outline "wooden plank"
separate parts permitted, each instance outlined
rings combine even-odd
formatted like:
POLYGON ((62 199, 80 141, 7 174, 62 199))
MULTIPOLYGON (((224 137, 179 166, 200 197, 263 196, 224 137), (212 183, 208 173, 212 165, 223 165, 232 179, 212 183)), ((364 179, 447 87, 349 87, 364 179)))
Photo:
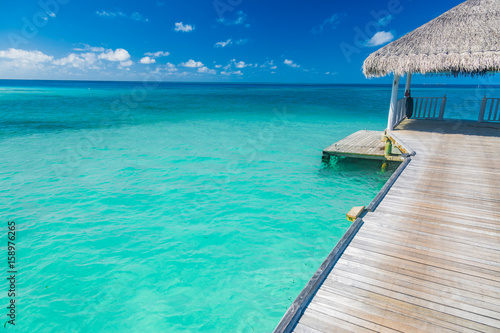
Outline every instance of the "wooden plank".
POLYGON ((302 318, 301 322, 308 326, 321 332, 336 333, 336 332, 347 333, 357 332, 364 333, 371 333, 376 332, 365 328, 352 323, 348 321, 324 314, 324 313, 316 311, 313 309, 308 308, 304 314, 302 318))
POLYGON ((363 230, 363 235, 377 239, 401 245, 411 244, 413 246, 420 248, 425 244, 425 248, 433 252, 448 252, 461 257, 465 256, 472 261, 495 267, 500 267, 500 262, 495 262, 500 255, 500 251, 497 249, 479 248, 474 244, 458 241, 454 238, 439 236, 427 233, 423 234, 419 233, 415 230, 408 229, 406 230, 394 230, 376 225, 366 224, 363 230), (383 229, 383 233, 379 232, 383 229))
POLYGON ((414 269, 407 265, 403 266, 398 266, 395 262, 394 264, 378 262, 375 257, 370 260, 348 260, 354 257, 347 257, 339 260, 337 264, 339 269, 349 270, 355 272, 363 271, 367 274, 371 272, 378 274, 387 276, 388 279, 395 278, 399 280, 415 283, 418 288, 424 287, 454 294, 463 295, 482 302, 487 302, 486 307, 490 307, 491 310, 498 311, 497 301, 500 290, 497 292, 490 290, 485 290, 471 282, 463 280, 461 275, 457 274, 456 279, 443 279, 429 274, 425 271, 421 271, 414 269))
POLYGON ((496 271, 487 268, 479 267, 475 264, 468 263, 464 260, 455 258, 446 258, 444 254, 439 255, 427 253, 423 250, 416 250, 406 247, 389 244, 373 240, 358 235, 350 244, 351 247, 364 249, 394 257, 417 262, 423 263, 430 266, 442 267, 448 270, 460 272, 467 272, 467 274, 486 279, 491 281, 490 283, 500 282, 500 274, 496 271))
MULTIPOLYGON (((351 274, 346 276, 341 273, 336 271, 335 274, 329 276, 329 278, 324 282, 325 286, 333 287, 338 283, 349 284, 365 290, 369 290, 409 304, 413 306, 417 309, 425 308, 467 320, 468 322, 481 323, 482 329, 488 331, 495 327, 499 327, 500 321, 494 317, 493 318, 467 311, 466 309, 452 306, 448 304, 443 304, 431 299, 427 299, 412 295, 407 293, 409 290, 403 288, 405 292, 401 292, 402 288, 397 288, 387 289, 374 284, 371 284, 362 280, 366 280, 369 278, 351 274)), ((477 325, 470 325, 469 328, 478 327, 477 325)), ((463 304, 456 304, 449 301, 449 303, 460 306, 463 304)))
POLYGON ((431 331, 436 332, 456 332, 456 331, 424 321, 420 319, 416 319, 406 315, 392 311, 389 309, 376 306, 362 302, 352 297, 348 298, 331 292, 327 287, 318 292, 313 301, 326 307, 337 309, 342 309, 347 312, 367 319, 374 323, 380 323, 384 327, 390 327, 405 332, 427 332, 431 331))
MULTIPOLYGON (((385 160, 385 143, 381 139, 384 132, 374 131, 358 131, 330 146, 323 150, 324 154, 347 157, 371 159, 385 160)), ((402 158, 398 156, 394 156, 391 158, 398 160, 402 160, 402 158)))
POLYGON ((390 327, 384 326, 369 320, 364 319, 356 316, 357 313, 348 312, 345 308, 341 312, 339 309, 326 306, 324 304, 316 302, 312 302, 308 308, 318 313, 322 313, 330 318, 335 318, 344 322, 347 322, 357 326, 357 331, 372 331, 377 332, 381 331, 393 333, 400 332, 402 331, 395 330, 390 327))
POLYGON ((296 333, 322 333, 322 332, 311 328, 303 324, 299 323, 295 328, 293 332, 296 333))
POLYGON ((467 293, 459 289, 449 288, 441 284, 430 283, 420 279, 420 274, 407 275, 403 274, 396 274, 376 269, 364 267, 360 265, 352 266, 348 265, 344 262, 339 262, 335 270, 335 274, 351 279, 356 279, 386 289, 402 292, 409 295, 430 301, 462 309, 466 311, 496 318, 500 318, 500 307, 494 299, 492 304, 490 298, 472 293, 467 293))
POLYGON ((442 267, 434 266, 423 263, 390 256, 366 250, 349 247, 347 252, 342 256, 347 260, 357 263, 365 263, 391 271, 408 270, 408 274, 420 273, 425 278, 430 280, 439 279, 446 283, 459 286, 482 294, 497 295, 500 293, 500 286, 491 283, 486 279, 467 274, 463 272, 455 271, 442 267))
MULTIPOLYGON (((398 314, 426 322, 432 325, 453 330, 456 332, 487 332, 488 326, 468 320, 452 315, 447 314, 436 310, 418 306, 395 298, 390 297, 387 293, 380 294, 371 290, 364 289, 358 286, 342 281, 337 281, 333 287, 330 285, 325 285, 320 292, 329 292, 349 300, 356 300, 362 303, 388 311, 391 311, 398 314)), ((440 332, 440 330, 434 331, 430 330, 427 332, 440 332)))
POLYGON ((499 230, 495 223, 489 223, 482 221, 475 217, 463 217, 459 215, 455 215, 448 219, 444 220, 437 215, 433 214, 432 210, 408 210, 405 205, 394 205, 390 206, 384 202, 377 209, 377 213, 383 213, 389 215, 393 214, 396 216, 400 216, 415 220, 419 220, 430 225, 434 225, 441 222, 443 226, 453 226, 462 230, 474 232, 479 232, 486 235, 492 236, 494 241, 496 239, 498 243, 499 230))
POLYGON ((448 221, 443 222, 436 216, 434 220, 426 219, 419 216, 409 217, 387 214, 379 210, 377 212, 367 215, 363 219, 369 227, 376 227, 381 232, 391 231, 392 230, 404 233, 410 233, 424 237, 431 237, 442 240, 451 242, 452 241, 458 245, 462 244, 476 247, 480 251, 486 250, 497 253, 500 252, 498 245, 498 236, 499 232, 490 232, 486 229, 475 227, 466 228, 459 224, 448 221), (481 238, 481 242, 476 241, 481 238))

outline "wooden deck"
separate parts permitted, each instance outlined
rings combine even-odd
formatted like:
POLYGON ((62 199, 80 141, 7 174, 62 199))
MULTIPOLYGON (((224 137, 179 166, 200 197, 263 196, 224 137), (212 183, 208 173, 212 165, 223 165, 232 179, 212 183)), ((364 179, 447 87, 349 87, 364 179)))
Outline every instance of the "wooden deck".
POLYGON ((325 160, 332 155, 336 156, 383 160, 391 159, 392 160, 402 160, 400 153, 397 149, 394 149, 394 153, 399 155, 388 157, 384 155, 385 146, 385 142, 382 141, 383 131, 371 131, 361 130, 343 139, 323 150, 324 161, 325 160))
POLYGON ((317 333, 326 332, 500 332, 500 124, 419 120, 404 120, 393 132, 398 139, 416 152, 394 183, 381 202, 372 205, 372 211, 356 221, 351 229, 321 267, 282 319, 275 332, 317 333))

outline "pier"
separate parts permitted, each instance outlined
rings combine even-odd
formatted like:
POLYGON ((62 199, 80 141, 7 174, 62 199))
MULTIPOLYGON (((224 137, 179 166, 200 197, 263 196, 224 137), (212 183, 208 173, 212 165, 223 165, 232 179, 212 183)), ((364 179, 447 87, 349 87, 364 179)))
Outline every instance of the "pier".
POLYGON ((356 158, 382 160, 402 161, 401 151, 391 143, 391 154, 385 154, 386 139, 383 131, 373 131, 361 130, 339 141, 323 150, 323 161, 328 162, 331 156, 336 156, 356 158))
POLYGON ((320 333, 328 332, 500 332, 500 124, 458 121, 417 120, 403 120, 390 134, 398 139, 398 143, 414 151, 413 157, 409 155, 381 192, 368 207, 366 213, 356 220, 291 306, 274 332, 320 333))

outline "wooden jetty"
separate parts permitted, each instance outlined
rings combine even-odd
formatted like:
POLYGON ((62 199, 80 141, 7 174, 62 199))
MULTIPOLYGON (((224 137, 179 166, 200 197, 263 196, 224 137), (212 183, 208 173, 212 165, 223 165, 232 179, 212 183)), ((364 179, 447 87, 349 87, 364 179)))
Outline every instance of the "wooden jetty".
POLYGON ((318 333, 325 332, 500 332, 500 123, 486 123, 459 121, 417 120, 405 120, 387 135, 397 138, 399 144, 414 150, 414 156, 409 156, 370 205, 367 213, 356 220, 291 306, 274 332, 318 333))
POLYGON ((391 160, 402 161, 403 159, 399 150, 395 145, 391 150, 391 154, 386 156, 385 151, 386 140, 384 140, 384 131, 371 131, 363 130, 352 134, 323 150, 323 161, 328 162, 331 156, 337 156, 368 159, 385 160, 391 160))

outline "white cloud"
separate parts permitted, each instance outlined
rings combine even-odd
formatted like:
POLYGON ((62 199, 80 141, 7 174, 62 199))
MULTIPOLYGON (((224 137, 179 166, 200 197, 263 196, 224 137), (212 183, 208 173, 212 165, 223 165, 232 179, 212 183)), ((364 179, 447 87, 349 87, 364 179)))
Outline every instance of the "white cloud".
POLYGON ((174 72, 178 71, 177 67, 173 64, 171 63, 167 63, 164 68, 165 68, 166 71, 170 72, 174 72))
POLYGON ((332 30, 336 28, 346 14, 342 13, 338 13, 334 14, 330 17, 324 20, 323 23, 311 29, 311 33, 316 34, 322 33, 324 31, 325 27, 330 26, 332 30))
POLYGON ((165 51, 158 51, 156 52, 147 52, 144 54, 145 56, 154 57, 160 57, 169 56, 170 53, 165 51))
POLYGON ((267 67, 271 69, 272 70, 276 69, 277 67, 274 63, 274 61, 273 60, 267 61, 259 67, 263 68, 267 68, 267 67))
POLYGON ((129 60, 124 61, 120 62, 120 67, 128 67, 132 65, 133 63, 133 61, 129 60))
POLYGON ((209 67, 204 66, 199 68, 198 67, 198 71, 199 73, 216 74, 216 70, 212 69, 207 68, 209 67))
POLYGON ((215 47, 221 47, 223 48, 227 46, 228 45, 232 44, 232 40, 230 39, 226 40, 228 41, 223 41, 215 43, 214 46, 215 47))
POLYGON ((222 71, 221 74, 224 75, 228 76, 231 75, 243 75, 243 74, 240 70, 236 71, 231 71, 225 70, 227 71, 222 71))
POLYGON ((28 51, 20 49, 9 48, 8 50, 0 50, 0 58, 4 58, 13 60, 17 62, 27 62, 38 63, 49 62, 53 60, 53 57, 36 50, 34 51, 28 51))
POLYGON ((80 44, 83 45, 83 48, 73 48, 74 51, 85 51, 100 52, 104 52, 106 49, 103 47, 93 47, 87 44, 80 44))
POLYGON ((98 16, 113 17, 117 16, 117 14, 113 12, 100 11, 96 11, 96 13, 98 16))
POLYGON ((84 69, 95 69, 100 68, 95 65, 97 61, 97 57, 95 53, 88 52, 90 53, 82 53, 78 54, 72 53, 65 57, 60 59, 54 60, 53 64, 60 66, 67 66, 75 68, 84 69))
POLYGON ((245 62, 241 61, 237 62, 234 63, 236 64, 234 64, 236 68, 244 68, 248 66, 245 62))
POLYGON ((114 51, 110 49, 98 55, 98 59, 101 59, 114 62, 120 62, 120 66, 123 67, 128 67, 132 65, 133 63, 130 59, 130 55, 127 50, 120 48, 119 48, 114 51))
POLYGON ((203 67, 204 66, 202 62, 197 62, 192 59, 190 59, 190 60, 184 63, 181 63, 181 66, 186 67, 192 68, 196 68, 203 67))
POLYGON ((388 43, 394 39, 394 34, 393 36, 392 32, 380 31, 375 34, 371 39, 367 41, 366 45, 369 46, 377 46, 388 43))
POLYGON ((130 55, 127 50, 120 48, 119 48, 114 51, 110 49, 105 52, 101 53, 97 58, 115 62, 119 61, 120 62, 125 62, 129 60, 130 59, 130 55))
POLYGON ((183 22, 178 22, 180 23, 175 23, 175 28, 174 30, 178 32, 180 31, 183 32, 189 32, 194 30, 196 28, 193 26, 188 24, 184 25, 183 22))
POLYGON ((237 42, 236 40, 236 44, 239 45, 243 45, 247 43, 248 41, 248 39, 239 39, 237 42))
POLYGON ((141 64, 152 64, 156 63, 156 60, 153 58, 149 58, 151 57, 147 56, 140 59, 140 61, 141 64))
POLYGON ((116 17, 120 17, 130 19, 136 21, 149 22, 149 19, 146 18, 139 13, 137 12, 133 12, 133 13, 129 15, 120 11, 116 12, 100 11, 96 11, 97 16, 112 18, 116 17))
POLYGON ((284 65, 285 64, 291 67, 295 68, 299 68, 301 66, 295 63, 292 60, 286 59, 284 61, 284 65))
POLYGON ((160 65, 156 67, 155 71, 154 71, 151 73, 158 74, 164 72, 166 72, 166 74, 173 74, 177 72, 178 72, 178 68, 173 64, 171 63, 167 63, 164 65, 160 65))
POLYGON ((115 50, 110 49, 106 49, 103 47, 93 47, 82 43, 83 47, 72 49, 76 51, 91 51, 86 53, 75 54, 73 53, 64 58, 59 59, 54 62, 54 64, 63 65, 68 65, 79 68, 99 68, 98 64, 96 60, 104 60, 114 62, 119 62, 119 66, 124 67, 132 66, 133 62, 128 51, 122 48, 119 48, 115 50))
POLYGON ((219 64, 220 65, 215 65, 215 68, 220 68, 223 66, 219 64))
MULTIPOLYGON (((236 18, 232 20, 230 20, 226 18, 221 18, 217 19, 217 22, 227 25, 243 25, 245 22, 247 18, 247 14, 242 11, 238 11, 236 14, 236 18)), ((245 24, 245 27, 249 27, 250 26, 249 24, 245 24)))

